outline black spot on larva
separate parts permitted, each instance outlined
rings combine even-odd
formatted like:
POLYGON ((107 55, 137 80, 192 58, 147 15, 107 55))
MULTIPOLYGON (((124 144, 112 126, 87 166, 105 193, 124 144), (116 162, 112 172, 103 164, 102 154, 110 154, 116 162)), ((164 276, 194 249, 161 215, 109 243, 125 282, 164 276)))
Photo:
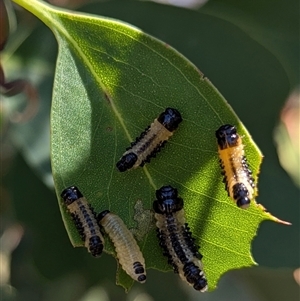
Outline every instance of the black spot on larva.
POLYGON ((133 263, 133 268, 136 274, 141 274, 145 272, 143 265, 139 262, 138 261, 133 263))
POLYGON ((83 197, 83 196, 79 190, 76 186, 72 186, 63 190, 61 194, 61 197, 64 199, 65 203, 67 206, 74 202, 83 197))
POLYGON ((146 275, 142 274, 144 275, 139 275, 137 280, 142 283, 146 281, 146 275))
POLYGON ((233 196, 237 203, 237 206, 242 208, 244 207, 248 207, 250 203, 249 194, 248 190, 244 184, 242 183, 236 183, 232 188, 233 192, 233 196))
POLYGON ((102 235, 98 224, 95 217, 95 213, 92 207, 83 196, 79 190, 76 186, 72 186, 67 188, 62 191, 61 195, 73 220, 77 230, 81 238, 88 250, 94 257, 98 257, 102 254, 103 248, 104 240, 102 235))
POLYGON ((199 268, 199 267, 192 262, 188 262, 190 263, 185 264, 183 268, 183 271, 186 278, 189 284, 193 285, 194 289, 199 291, 206 290, 207 290, 207 281, 203 274, 203 273, 199 268))
POLYGON ((153 208, 156 213, 164 214, 171 213, 181 210, 183 207, 183 202, 182 198, 178 197, 178 193, 177 189, 170 186, 163 186, 158 190, 156 191, 156 195, 157 199, 153 204, 153 208))
POLYGON ((133 167, 133 166, 137 160, 137 158, 138 158, 136 154, 131 152, 126 154, 118 161, 116 165, 119 171, 122 172, 123 172, 133 167))
POLYGON ((180 115, 179 111, 173 108, 168 108, 164 111, 166 112, 161 113, 157 119, 165 128, 171 132, 175 131, 178 127, 182 120, 181 113, 180 115))
POLYGON ((97 257, 102 253, 103 249, 103 244, 99 236, 95 233, 91 238, 90 236, 89 243, 89 249, 91 253, 94 257, 97 257))
POLYGON ((96 219, 97 217, 97 222, 99 223, 106 215, 110 213, 110 211, 109 210, 105 210, 101 212, 97 215, 96 219))
POLYGON ((159 244, 163 251, 163 255, 168 258, 168 262, 173 268, 174 272, 179 274, 188 284, 192 285, 195 289, 203 292, 207 290, 207 281, 203 272, 202 264, 199 260, 203 257, 199 252, 199 247, 195 244, 195 240, 192 236, 190 229, 185 221, 183 205, 183 200, 178 195, 178 190, 170 186, 164 186, 155 192, 157 199, 153 203, 153 208, 155 212, 157 231, 157 236, 159 240, 159 244))
POLYGON ((161 149, 165 144, 165 143, 173 134, 182 120, 180 113, 175 109, 171 108, 167 108, 163 113, 161 113, 157 119, 141 133, 139 137, 137 137, 135 141, 131 143, 131 146, 126 148, 126 151, 121 158, 116 164, 118 169, 122 172, 132 168, 136 168, 139 166, 143 167, 145 163, 149 163, 151 158, 155 157, 156 155, 161 149))
POLYGON ((229 124, 225 124, 227 125, 222 125, 216 132, 216 136, 218 144, 221 150, 229 147, 233 147, 237 145, 237 142, 239 137, 237 134, 236 128, 233 126, 229 124))
MULTIPOLYGON (((139 137, 136 137, 135 141, 131 142, 131 146, 126 148, 126 150, 129 150, 134 146, 140 142, 142 138, 144 138, 147 134, 150 128, 150 126, 148 126, 140 135, 139 137)), ((147 143, 149 144, 148 140, 147 143)), ((143 147, 145 148, 144 145, 143 147)))

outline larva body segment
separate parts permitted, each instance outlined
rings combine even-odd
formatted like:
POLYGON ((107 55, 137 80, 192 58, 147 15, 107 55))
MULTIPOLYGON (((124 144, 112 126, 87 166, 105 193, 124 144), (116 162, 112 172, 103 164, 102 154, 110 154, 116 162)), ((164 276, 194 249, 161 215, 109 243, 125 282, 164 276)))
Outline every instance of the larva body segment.
POLYGON ((168 259, 168 263, 172 265, 175 273, 178 273, 182 280, 193 286, 195 290, 205 292, 208 288, 207 281, 203 271, 203 267, 200 261, 202 257, 198 250, 199 248, 195 243, 188 225, 185 220, 183 205, 183 200, 178 195, 177 189, 170 186, 162 186, 156 193, 157 200, 154 201, 153 206, 155 213, 157 231, 157 235, 159 239, 159 244, 163 249, 163 253, 168 259))
POLYGON ((218 146, 218 151, 220 160, 220 164, 224 178, 223 181, 229 196, 236 202, 237 206, 244 209, 249 207, 250 201, 253 197, 255 185, 252 173, 248 166, 244 151, 244 146, 241 138, 238 134, 234 126, 227 124, 222 126, 216 131, 216 135, 218 146))
POLYGON ((145 130, 135 141, 131 143, 131 147, 128 148, 116 165, 119 171, 122 172, 132 168, 134 169, 140 166, 144 166, 145 163, 150 161, 151 158, 156 156, 156 155, 164 145, 167 140, 173 135, 173 133, 177 128, 179 124, 182 120, 180 113, 175 109, 171 108, 167 108, 164 112, 160 114, 158 118, 147 128, 145 130))
POLYGON ((115 214, 111 213, 108 209, 98 214, 97 218, 99 223, 104 229, 107 234, 108 234, 114 245, 119 262, 127 274, 133 279, 143 284, 146 280, 145 262, 144 258, 132 234, 126 226, 121 218, 115 214))
POLYGON ((99 257, 102 253, 104 244, 104 240, 99 227, 96 220, 96 216, 94 210, 84 197, 76 186, 70 186, 62 191, 61 196, 63 198, 68 210, 71 215, 77 229, 81 237, 82 241, 84 241, 86 247, 93 257, 99 257))

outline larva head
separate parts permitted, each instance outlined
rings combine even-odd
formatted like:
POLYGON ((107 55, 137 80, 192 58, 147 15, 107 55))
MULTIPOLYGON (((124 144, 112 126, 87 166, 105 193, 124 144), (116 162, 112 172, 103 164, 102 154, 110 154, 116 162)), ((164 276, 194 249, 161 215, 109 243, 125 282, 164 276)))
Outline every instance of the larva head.
POLYGON ((71 204, 75 201, 83 197, 83 196, 79 190, 76 186, 70 186, 62 191, 61 196, 64 199, 65 203, 67 206, 71 204))
POLYGON ((250 203, 249 194, 248 190, 244 184, 242 183, 237 183, 232 187, 233 191, 233 197, 236 201, 237 206, 243 209, 245 209, 249 207, 250 203))
POLYGON ((178 197, 178 193, 177 189, 172 187, 173 186, 163 186, 158 190, 156 191, 156 195, 157 199, 153 203, 153 208, 156 213, 162 214, 166 214, 173 213, 179 211, 183 208, 183 202, 182 198, 178 197))
POLYGON ((179 111, 173 108, 166 108, 166 110, 162 113, 161 113, 157 119, 168 131, 172 132, 177 129, 177 128, 179 124, 182 120, 181 113, 180 115, 179 111))
POLYGON ((123 172, 127 170, 128 169, 132 168, 133 166, 136 162, 138 158, 137 155, 132 152, 126 154, 117 162, 116 166, 120 172, 123 172))
POLYGON ((215 134, 216 134, 217 142, 221 150, 229 147, 233 147, 238 145, 239 140, 239 136, 237 133, 235 126, 233 126, 229 124, 224 124, 226 125, 223 125, 217 130, 215 134))
POLYGON ((105 210, 101 212, 97 215, 97 222, 99 223, 106 215, 110 213, 110 211, 109 210, 105 210))

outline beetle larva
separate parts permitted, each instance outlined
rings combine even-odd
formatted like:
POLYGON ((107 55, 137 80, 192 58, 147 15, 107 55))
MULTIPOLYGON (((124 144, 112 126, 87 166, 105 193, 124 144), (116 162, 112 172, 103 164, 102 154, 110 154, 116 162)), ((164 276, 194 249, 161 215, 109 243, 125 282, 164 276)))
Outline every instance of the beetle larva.
POLYGON ((145 163, 150 161, 151 158, 156 156, 156 155, 160 150, 166 142, 173 134, 182 120, 181 115, 176 109, 172 108, 167 108, 164 112, 159 115, 154 121, 131 145, 126 151, 116 165, 119 171, 122 172, 132 168, 136 168, 139 166, 144 166, 145 163))
POLYGON ((253 197, 255 185, 252 173, 248 166, 244 151, 244 146, 241 138, 238 134, 235 127, 229 124, 221 126, 216 132, 218 146, 218 150, 220 161, 220 165, 222 169, 222 174, 224 177, 223 181, 229 196, 236 202, 237 206, 244 209, 249 207, 250 201, 253 197))
POLYGON ((177 189, 170 186, 162 186, 156 193, 157 200, 154 201, 153 206, 155 213, 157 232, 160 244, 164 251, 164 255, 168 258, 168 263, 172 265, 175 273, 178 273, 182 280, 193 286, 195 290, 205 292, 208 288, 207 281, 203 271, 201 260, 202 256, 198 251, 199 247, 194 242, 195 240, 185 220, 183 205, 183 199, 178 196, 177 189))
POLYGON ((84 241, 86 247, 91 254, 95 257, 99 257, 102 253, 104 242, 103 236, 102 236, 99 225, 97 224, 95 212, 91 206, 83 196, 79 190, 76 186, 70 186, 62 191, 61 196, 63 198, 68 210, 70 213, 77 229, 81 237, 82 241, 84 241))
POLYGON ((132 278, 140 283, 144 283, 146 279, 145 261, 143 256, 132 234, 126 226, 121 218, 115 214, 111 213, 109 210, 105 210, 99 214, 97 218, 99 223, 104 229, 114 244, 119 262, 126 273, 132 278))

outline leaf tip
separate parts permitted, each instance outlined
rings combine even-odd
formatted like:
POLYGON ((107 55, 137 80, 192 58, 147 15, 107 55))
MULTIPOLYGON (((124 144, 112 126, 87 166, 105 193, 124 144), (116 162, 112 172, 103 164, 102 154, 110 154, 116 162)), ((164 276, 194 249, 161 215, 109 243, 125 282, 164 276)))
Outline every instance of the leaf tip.
POLYGON ((271 215, 272 216, 272 220, 273 220, 278 223, 290 226, 293 224, 287 221, 282 220, 276 217, 271 215))
POLYGON ((275 222, 286 225, 291 225, 293 224, 287 221, 282 220, 276 217, 269 212, 268 211, 264 206, 260 204, 256 204, 258 208, 262 210, 268 218, 269 219, 275 222))

